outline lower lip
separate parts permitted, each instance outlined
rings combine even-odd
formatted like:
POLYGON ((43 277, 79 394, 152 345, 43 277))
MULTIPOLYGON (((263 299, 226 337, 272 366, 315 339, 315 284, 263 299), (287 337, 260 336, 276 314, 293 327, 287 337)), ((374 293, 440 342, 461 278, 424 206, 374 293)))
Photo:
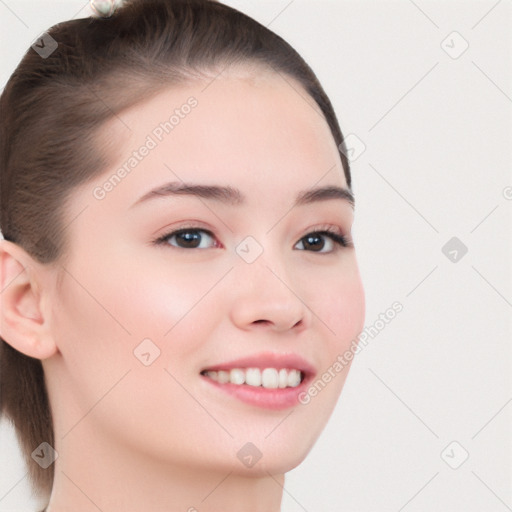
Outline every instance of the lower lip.
POLYGON ((205 376, 200 376, 214 387, 248 404, 262 408, 274 410, 280 410, 292 407, 299 404, 299 394, 306 390, 311 379, 306 376, 299 386, 295 387, 268 389, 260 386, 240 385, 229 383, 221 384, 205 376))

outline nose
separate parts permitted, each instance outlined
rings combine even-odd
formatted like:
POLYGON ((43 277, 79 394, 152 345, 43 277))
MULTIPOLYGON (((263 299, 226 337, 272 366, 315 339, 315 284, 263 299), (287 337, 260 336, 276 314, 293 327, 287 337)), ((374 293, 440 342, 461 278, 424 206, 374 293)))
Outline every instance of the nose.
POLYGON ((247 330, 264 327, 273 331, 279 332, 291 330, 301 331, 309 326, 311 321, 311 311, 300 296, 300 292, 294 284, 290 276, 282 267, 272 268, 264 261, 259 260, 250 264, 242 262, 235 271, 232 277, 235 281, 233 288, 231 312, 231 320, 239 329, 247 330))

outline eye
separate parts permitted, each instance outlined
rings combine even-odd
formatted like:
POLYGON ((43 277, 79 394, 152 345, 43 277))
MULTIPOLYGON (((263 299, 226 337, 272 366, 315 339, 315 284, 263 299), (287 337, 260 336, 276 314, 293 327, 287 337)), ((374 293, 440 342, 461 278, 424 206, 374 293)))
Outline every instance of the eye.
POLYGON ((162 236, 154 243, 161 244, 167 244, 175 247, 187 249, 206 249, 212 247, 218 247, 218 243, 214 241, 211 245, 211 240, 214 240, 213 234, 207 230, 195 228, 183 228, 162 236))
POLYGON ((335 252, 342 247, 351 247, 352 245, 351 241, 347 237, 340 233, 329 228, 319 231, 315 231, 308 234, 297 243, 301 244, 304 249, 314 252, 325 253, 331 253, 335 252))
MULTIPOLYGON (((158 245, 169 245, 173 247, 184 249, 204 249, 221 247, 212 232, 196 227, 189 227, 179 229, 159 237, 154 243, 158 245)), ((327 253, 333 253, 342 247, 352 247, 353 245, 349 237, 346 236, 330 227, 326 227, 310 233, 300 239, 295 246, 300 245, 302 250, 306 250, 310 252, 327 253)))

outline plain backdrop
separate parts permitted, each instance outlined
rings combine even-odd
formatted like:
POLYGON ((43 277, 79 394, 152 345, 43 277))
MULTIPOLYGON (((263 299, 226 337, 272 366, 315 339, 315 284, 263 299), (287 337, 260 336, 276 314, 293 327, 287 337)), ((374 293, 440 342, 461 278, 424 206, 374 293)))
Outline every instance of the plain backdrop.
MULTIPOLYGON (((356 202, 355 241, 367 299, 366 326, 377 328, 379 316, 398 300, 404 309, 380 330, 356 356, 342 395, 328 426, 305 462, 287 475, 282 512, 406 511, 499 512, 512 509, 512 396, 511 373, 512 305, 512 61, 511 56, 512 6, 509 1, 412 1, 231 0, 224 2, 252 16, 288 40, 311 65, 333 103, 349 145, 356 202)), ((39 34, 58 21, 91 15, 87 0, 0 0, 0 88, 4 85, 20 59, 39 34)), ((0 430, 0 512, 31 512, 36 510, 12 430, 5 423, 0 430)))

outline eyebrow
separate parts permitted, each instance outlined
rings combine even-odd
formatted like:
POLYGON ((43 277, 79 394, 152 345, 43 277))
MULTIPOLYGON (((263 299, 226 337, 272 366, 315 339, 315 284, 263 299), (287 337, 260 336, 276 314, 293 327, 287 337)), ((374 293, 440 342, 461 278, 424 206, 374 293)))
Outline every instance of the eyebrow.
MULTIPOLYGON (((245 196, 237 189, 230 186, 208 185, 178 182, 170 182, 151 190, 138 199, 132 206, 134 206, 152 199, 164 197, 183 195, 193 196, 216 201, 231 205, 243 205, 245 202, 245 196)), ((353 194, 349 189, 342 187, 331 185, 322 187, 315 187, 301 191, 297 194, 293 207, 306 205, 322 201, 331 200, 341 200, 349 203, 353 210, 356 202, 353 194)))

